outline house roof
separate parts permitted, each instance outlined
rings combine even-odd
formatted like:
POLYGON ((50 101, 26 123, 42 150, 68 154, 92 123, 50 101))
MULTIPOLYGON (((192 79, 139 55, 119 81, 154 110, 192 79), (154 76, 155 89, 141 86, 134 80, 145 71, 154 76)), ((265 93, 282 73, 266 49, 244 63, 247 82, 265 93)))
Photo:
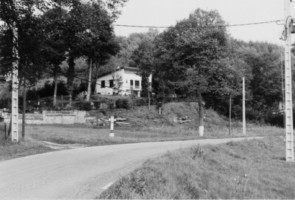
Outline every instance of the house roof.
MULTIPOLYGON (((125 66, 126 67, 118 67, 115 71, 119 71, 123 69, 127 70, 128 71, 137 72, 140 70, 138 68, 125 66)), ((114 73, 114 71, 111 72, 108 72, 104 73, 97 78, 101 78, 110 74, 114 73)))

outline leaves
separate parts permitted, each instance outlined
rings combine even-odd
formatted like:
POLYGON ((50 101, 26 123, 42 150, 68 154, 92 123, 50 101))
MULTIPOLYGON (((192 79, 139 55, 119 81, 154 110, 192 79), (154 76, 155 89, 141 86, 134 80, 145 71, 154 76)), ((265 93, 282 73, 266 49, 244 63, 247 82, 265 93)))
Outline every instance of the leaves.
POLYGON ((209 12, 198 9, 190 15, 188 19, 178 22, 176 26, 171 28, 159 36, 156 40, 156 50, 155 54, 158 64, 157 68, 158 74, 162 74, 164 79, 174 82, 171 89, 174 90, 178 89, 184 91, 180 94, 185 94, 196 95, 196 91, 203 93, 211 91, 212 92, 220 91, 226 78, 222 78, 221 69, 227 70, 224 68, 220 67, 219 60, 226 56, 225 52, 227 52, 227 36, 224 27, 219 27, 224 23, 219 14, 213 10, 209 12), (160 72, 160 71, 165 72, 165 74, 160 72))

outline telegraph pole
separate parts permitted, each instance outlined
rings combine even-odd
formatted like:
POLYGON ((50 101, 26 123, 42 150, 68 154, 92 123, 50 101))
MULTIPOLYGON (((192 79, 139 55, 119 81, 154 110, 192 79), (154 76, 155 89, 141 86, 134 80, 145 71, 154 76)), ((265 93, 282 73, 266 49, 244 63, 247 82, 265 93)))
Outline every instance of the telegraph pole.
POLYGON ((12 101, 11 106, 12 104, 11 113, 11 136, 12 142, 17 142, 19 141, 18 124, 18 88, 19 84, 18 77, 19 55, 18 48, 18 31, 16 26, 16 22, 13 22, 12 28, 13 36, 13 60, 14 58, 12 65, 12 101))
POLYGON ((285 129, 286 157, 286 161, 289 162, 294 162, 294 146, 293 125, 293 114, 292 93, 292 79, 291 58, 291 33, 293 20, 291 16, 291 0, 284 0, 285 25, 285 32, 284 30, 285 38, 285 129))
POLYGON ((242 80, 243 84, 243 90, 242 88, 243 92, 242 106, 243 112, 242 114, 243 118, 242 116, 243 120, 243 135, 246 135, 246 113, 245 98, 245 78, 244 76, 242 80))

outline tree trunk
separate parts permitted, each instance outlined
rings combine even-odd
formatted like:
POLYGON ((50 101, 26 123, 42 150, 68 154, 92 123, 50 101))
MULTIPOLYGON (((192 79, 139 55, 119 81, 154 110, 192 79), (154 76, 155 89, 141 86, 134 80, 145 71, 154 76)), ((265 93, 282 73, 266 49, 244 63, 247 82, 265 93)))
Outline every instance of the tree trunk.
POLYGON ((26 119, 25 121, 26 111, 26 95, 27 97, 26 84, 24 79, 23 94, 23 108, 22 115, 23 113, 22 120, 22 140, 26 139, 25 138, 25 127, 26 119))
POLYGON ((54 89, 53 104, 54 108, 55 107, 57 103, 57 78, 58 80, 57 74, 58 73, 54 72, 54 89))
POLYGON ((203 104, 202 95, 198 90, 198 98, 199 114, 199 136, 202 137, 203 137, 204 133, 204 111, 203 104))
POLYGON ((89 71, 88 84, 87 94, 86 101, 88 102, 90 101, 91 91, 92 74, 92 70, 93 66, 92 59, 90 59, 89 67, 89 71))
POLYGON ((73 84, 75 72, 75 68, 74 70, 75 65, 74 58, 70 56, 69 60, 68 61, 69 66, 68 73, 68 78, 67 76, 68 81, 68 85, 69 101, 69 105, 72 106, 73 90, 73 84))

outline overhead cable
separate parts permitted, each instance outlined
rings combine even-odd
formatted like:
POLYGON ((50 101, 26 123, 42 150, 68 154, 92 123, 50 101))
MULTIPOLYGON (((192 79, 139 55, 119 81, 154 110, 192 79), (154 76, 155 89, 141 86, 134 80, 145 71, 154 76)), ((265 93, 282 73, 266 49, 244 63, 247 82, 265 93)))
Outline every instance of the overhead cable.
MULTIPOLYGON (((198 26, 198 27, 205 28, 223 27, 232 27, 245 26, 258 25, 274 23, 278 24, 278 23, 282 21, 283 20, 274 20, 270 21, 254 22, 250 23, 234 24, 225 24, 217 25, 219 24, 213 25, 198 26)), ((152 26, 138 25, 134 25, 118 24, 114 24, 114 26, 118 27, 135 28, 151 28, 158 29, 156 28, 162 29, 171 28, 175 26, 152 26)))

